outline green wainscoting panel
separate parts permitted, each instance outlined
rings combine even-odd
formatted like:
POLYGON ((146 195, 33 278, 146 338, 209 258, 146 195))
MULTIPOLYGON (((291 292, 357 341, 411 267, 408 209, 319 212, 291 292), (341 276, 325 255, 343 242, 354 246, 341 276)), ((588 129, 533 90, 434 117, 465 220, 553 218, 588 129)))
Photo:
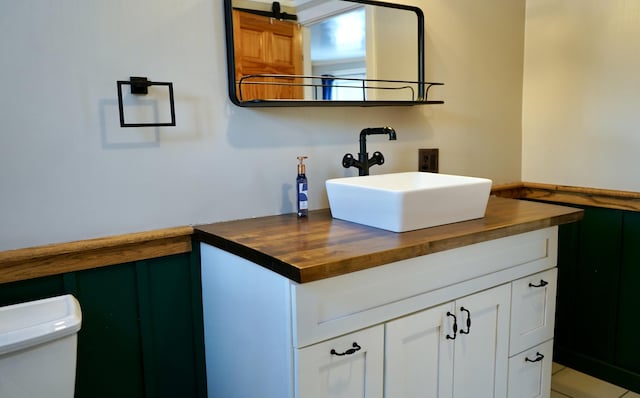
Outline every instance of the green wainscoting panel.
POLYGON ((14 282, 10 283, 0 284, 0 306, 15 304, 60 295, 65 293, 64 286, 64 279, 62 275, 54 275, 30 280, 14 282))
POLYGON ((83 325, 78 337, 78 368, 77 397, 144 397, 143 371, 141 360, 142 346, 140 329, 138 325, 139 316, 135 264, 131 263, 112 267, 98 268, 76 273, 78 291, 74 294, 80 303, 83 313, 83 325))
POLYGON ((206 373, 203 316, 202 291, 201 266, 200 247, 199 242, 192 242, 192 251, 190 256, 191 298, 191 311, 193 315, 192 324, 194 354, 194 358, 196 385, 196 397, 207 397, 207 382, 206 373))
POLYGON ((572 345, 573 337, 575 333, 574 322, 574 310, 578 305, 578 301, 574 292, 578 277, 578 268, 579 260, 578 252, 580 232, 580 223, 572 223, 559 226, 558 238, 558 280, 556 311, 554 343, 555 348, 572 345))
POLYGON ((0 285, 0 306, 70 293, 78 299, 82 308, 83 322, 78 337, 78 359, 76 383, 76 398, 121 398, 206 397, 206 389, 199 254, 197 250, 193 252, 170 256, 0 285))
POLYGON ((619 296, 620 304, 619 308, 617 345, 616 350, 616 365, 640 374, 640 213, 627 212, 624 216, 623 225, 622 256, 619 296))
POLYGON ((599 360, 612 363, 614 360, 620 266, 621 257, 620 246, 622 235, 622 211, 599 208, 585 208, 585 216, 580 225, 580 239, 578 249, 578 266, 574 273, 576 277, 572 284, 572 290, 575 302, 572 313, 573 333, 571 341, 566 342, 573 348, 579 347, 584 354, 599 360))
POLYGON ((578 223, 563 225, 559 228, 558 285, 556 324, 554 346, 554 360, 588 374, 640 393, 640 340, 637 335, 640 329, 640 213, 635 212, 591 207, 575 206, 585 209, 584 219, 578 223))
POLYGON ((559 269, 556 347, 572 351, 578 351, 595 359, 610 362, 614 360, 617 317, 618 291, 620 275, 620 247, 622 219, 622 211, 597 208, 585 208, 584 219, 578 223, 562 226, 559 238, 559 269))
POLYGON ((148 396, 159 397, 196 396, 195 348, 193 342, 193 314, 191 310, 184 311, 191 308, 191 271, 188 261, 183 267, 175 268, 171 257, 152 262, 139 262, 138 273, 140 301, 140 316, 144 334, 151 337, 144 352, 148 396))

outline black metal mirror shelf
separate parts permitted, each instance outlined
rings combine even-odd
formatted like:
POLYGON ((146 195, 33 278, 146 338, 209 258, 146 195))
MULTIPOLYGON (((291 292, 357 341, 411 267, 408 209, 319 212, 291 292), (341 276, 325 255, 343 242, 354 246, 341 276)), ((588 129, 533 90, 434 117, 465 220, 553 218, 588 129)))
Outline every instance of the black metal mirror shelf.
POLYGON ((424 15, 420 8, 371 0, 289 0, 286 7, 268 0, 224 0, 227 48, 229 97, 234 104, 244 107, 340 106, 400 106, 444 103, 430 98, 430 89, 443 83, 425 81, 424 31, 424 15))

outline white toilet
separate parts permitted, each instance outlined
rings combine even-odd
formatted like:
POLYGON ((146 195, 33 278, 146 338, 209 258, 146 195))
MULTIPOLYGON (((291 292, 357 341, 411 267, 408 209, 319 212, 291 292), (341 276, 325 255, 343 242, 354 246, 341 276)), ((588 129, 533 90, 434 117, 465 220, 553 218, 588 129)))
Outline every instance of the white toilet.
POLYGON ((77 336, 81 324, 81 311, 78 301, 71 295, 56 297, 8 306, 0 307, 0 398, 73 398, 75 387, 77 336))

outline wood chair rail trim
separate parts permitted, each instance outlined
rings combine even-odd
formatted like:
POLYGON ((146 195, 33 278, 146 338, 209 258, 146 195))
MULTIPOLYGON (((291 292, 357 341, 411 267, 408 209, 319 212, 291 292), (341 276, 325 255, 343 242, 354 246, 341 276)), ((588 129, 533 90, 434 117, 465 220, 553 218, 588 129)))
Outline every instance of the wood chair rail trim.
MULTIPOLYGON (((190 226, 175 227, 78 241, 4 251, 0 251, 0 283, 5 283, 64 273, 189 252, 193 249, 191 241, 194 229, 190 226)), ((493 186, 492 195, 509 198, 523 198, 541 200, 558 203, 592 206, 633 211, 640 211, 640 192, 633 192, 526 182, 505 183, 493 186)))
POLYGON ((11 250, 0 252, 0 283, 4 283, 112 265, 183 253, 191 251, 191 236, 194 230, 190 225, 181 227, 169 228, 72 242, 11 250))

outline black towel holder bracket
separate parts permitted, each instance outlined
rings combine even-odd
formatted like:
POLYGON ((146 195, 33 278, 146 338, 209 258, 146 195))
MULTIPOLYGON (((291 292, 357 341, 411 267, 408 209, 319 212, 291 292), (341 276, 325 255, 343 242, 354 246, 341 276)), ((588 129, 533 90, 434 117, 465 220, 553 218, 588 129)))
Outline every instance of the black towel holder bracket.
POLYGON ((170 82, 156 82, 150 81, 145 77, 130 77, 130 80, 126 81, 117 80, 118 101, 120 124, 121 127, 153 127, 176 126, 175 115, 175 110, 173 88, 173 84, 170 82), (171 118, 171 122, 159 123, 125 123, 124 116, 124 110, 122 90, 123 85, 130 85, 130 93, 134 95, 148 95, 148 87, 153 86, 167 86, 169 93, 169 98, 171 118))

